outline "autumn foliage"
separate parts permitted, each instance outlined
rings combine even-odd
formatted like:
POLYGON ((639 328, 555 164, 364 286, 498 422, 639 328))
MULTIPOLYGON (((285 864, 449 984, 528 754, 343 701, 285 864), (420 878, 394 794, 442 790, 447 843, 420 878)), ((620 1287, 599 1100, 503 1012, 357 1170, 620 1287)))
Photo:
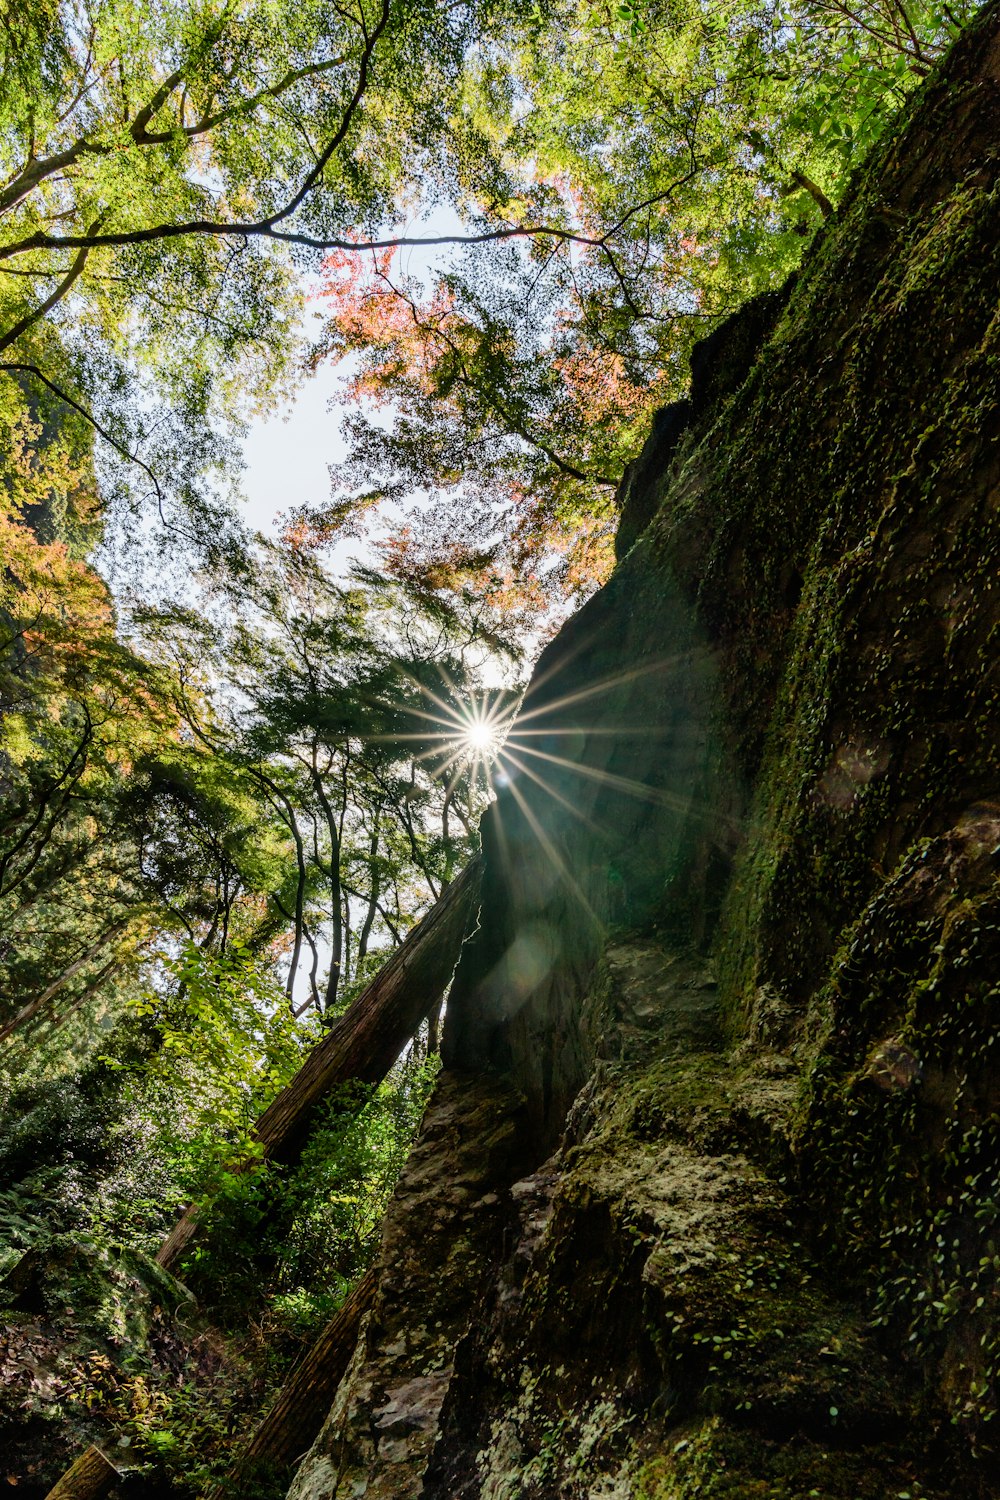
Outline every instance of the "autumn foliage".
MULTIPOLYGON (((621 354, 580 338, 581 306, 549 299, 545 319, 530 338, 505 306, 502 283, 476 285, 470 275, 434 274, 428 288, 400 267, 392 250, 362 255, 338 251, 326 261, 321 296, 327 321, 312 358, 342 364, 353 451, 345 470, 335 475, 335 499, 326 507, 292 513, 287 537, 317 547, 341 535, 369 534, 389 574, 430 591, 475 593, 506 622, 529 628, 560 603, 584 596, 608 575, 615 517, 612 497, 624 460, 662 394, 662 382, 635 379, 621 354)), ((518 269, 524 253, 514 252, 510 269, 518 269)))

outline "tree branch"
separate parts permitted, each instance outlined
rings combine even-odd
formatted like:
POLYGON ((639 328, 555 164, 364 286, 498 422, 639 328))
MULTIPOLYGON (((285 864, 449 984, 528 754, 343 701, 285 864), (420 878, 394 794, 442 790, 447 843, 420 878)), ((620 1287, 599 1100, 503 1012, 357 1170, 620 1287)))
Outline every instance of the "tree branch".
POLYGON ((0 896, 6 897, 28 880, 53 836, 58 819, 71 793, 86 769, 89 749, 93 736, 93 722, 85 703, 83 709, 85 720, 84 731, 67 765, 59 776, 45 791, 38 812, 27 829, 8 851, 4 853, 0 868, 0 896), (26 848, 29 840, 41 828, 37 843, 26 864, 3 887, 3 882, 12 860, 26 848), (45 826, 40 826, 47 819, 45 826))
POLYGON ((792 181, 810 194, 819 207, 824 217, 829 217, 834 212, 833 205, 821 188, 803 170, 794 170, 791 174, 792 181))
POLYGON ((64 278, 48 297, 31 312, 25 315, 4 334, 0 336, 0 351, 9 347, 24 332, 48 313, 69 291, 84 269, 89 253, 89 249, 81 248, 64 278))
POLYGON ((161 519, 170 529, 179 530, 166 518, 164 496, 155 472, 147 463, 126 448, 104 428, 86 408, 58 386, 35 365, 21 362, 0 362, 0 370, 8 372, 21 372, 33 375, 61 400, 84 418, 105 441, 130 462, 138 466, 146 473, 154 487, 161 519))
MULTIPOLYGON (((228 109, 218 111, 191 125, 182 125, 181 132, 185 137, 192 138, 201 135, 232 119, 248 113, 267 98, 277 98, 296 83, 344 65, 349 60, 345 54, 334 58, 307 65, 289 72, 276 83, 267 87, 228 109)), ((173 139, 175 131, 153 133, 143 132, 141 144, 167 144, 173 139)))

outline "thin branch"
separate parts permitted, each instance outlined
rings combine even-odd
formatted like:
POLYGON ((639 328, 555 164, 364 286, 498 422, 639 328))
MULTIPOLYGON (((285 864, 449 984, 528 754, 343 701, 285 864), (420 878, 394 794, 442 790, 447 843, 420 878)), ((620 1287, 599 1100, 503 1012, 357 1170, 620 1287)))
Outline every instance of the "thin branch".
POLYGON ((167 520, 163 493, 156 475, 152 468, 113 437, 86 408, 58 386, 35 365, 21 362, 0 362, 0 370, 8 372, 21 372, 33 375, 61 400, 85 419, 104 440, 108 442, 123 457, 143 470, 153 484, 161 519, 165 525, 174 530, 180 529, 167 520))
MULTIPOLYGON (((185 137, 191 138, 201 135, 232 119, 251 112, 259 104, 267 98, 277 98, 298 82, 342 66, 349 60, 346 54, 289 71, 283 78, 228 109, 218 111, 191 125, 181 125, 181 132, 185 137)), ((167 144, 175 137, 176 131, 166 131, 154 133, 144 132, 140 144, 167 144)))
POLYGON ((88 83, 88 79, 93 59, 93 48, 96 35, 96 24, 92 21, 89 29, 87 41, 87 51, 80 72, 80 87, 64 111, 55 118, 55 125, 61 125, 71 115, 100 77, 100 70, 88 83))
MULTIPOLYGON (((241 333, 238 325, 219 316, 208 308, 177 301, 171 302, 156 296, 144 285, 136 285, 135 278, 123 275, 109 274, 96 276, 100 283, 119 283, 129 286, 135 293, 164 310, 174 312, 186 312, 217 326, 225 332, 232 334, 241 333)), ((260 342, 260 336, 253 335, 250 342, 260 342)), ((219 298, 215 297, 212 302, 217 305, 219 298)), ((6 268, 0 267, 0 274, 3 274, 6 268)))
POLYGON ((684 186, 696 176, 699 169, 692 147, 689 142, 689 149, 692 160, 688 171, 673 181, 667 188, 630 208, 600 239, 592 242, 602 246, 608 241, 616 237, 627 224, 638 214, 664 201, 680 188, 684 186))
MULTIPOLYGON (((146 127, 164 105, 169 97, 183 80, 183 69, 177 69, 167 76, 156 90, 146 105, 137 112, 129 131, 132 138, 137 144, 147 143, 146 127)), ((212 39, 219 33, 217 27, 212 39)), ((201 51, 206 51, 208 47, 203 47, 201 51)), ((169 133, 164 139, 170 139, 169 133)))
MULTIPOLYGON (((0 195, 0 215, 13 208, 45 180, 73 165, 84 155, 106 156, 114 148, 96 143, 83 135, 69 146, 46 158, 35 158, 33 147, 23 168, 5 186, 0 195)), ((183 134, 190 138, 203 134, 229 118, 251 110, 267 96, 276 97, 303 78, 341 64, 345 59, 337 58, 292 71, 275 84, 228 110, 207 117, 192 127, 181 127, 183 134)), ((178 68, 168 75, 156 89, 147 104, 138 111, 127 131, 137 146, 167 144, 175 137, 175 130, 150 133, 147 128, 177 87, 184 83, 184 68, 178 68)), ((220 35, 223 23, 222 18, 206 35, 196 55, 203 55, 211 50, 220 35)), ((67 114, 79 100, 79 94, 67 114)), ((382 22, 383 27, 388 18, 387 13, 382 22)))
MULTIPOLYGON (((275 230, 275 226, 293 214, 312 191, 332 157, 347 135, 367 87, 369 70, 375 45, 388 24, 392 0, 383 0, 378 25, 369 33, 365 29, 365 43, 360 59, 357 84, 338 127, 296 193, 282 209, 262 220, 247 224, 223 224, 208 220, 197 220, 178 225, 151 226, 147 229, 103 236, 99 235, 52 237, 41 231, 14 245, 0 250, 0 260, 33 248, 41 248, 44 241, 51 239, 56 243, 90 249, 100 245, 119 245, 143 243, 193 233, 229 235, 256 234, 297 241, 302 237, 293 237, 275 230)), ((95 149, 87 141, 78 141, 71 147, 44 162, 30 163, 0 203, 0 210, 11 207, 45 176, 73 164, 80 155, 95 149)), ((164 81, 150 105, 137 116, 132 128, 133 140, 155 99, 168 95, 180 80, 180 72, 175 72, 164 81)))
POLYGON ((794 170, 791 174, 792 181, 809 193, 819 207, 825 219, 834 213, 833 205, 821 188, 803 170, 794 170))
POLYGON ((920 64, 925 64, 924 54, 919 40, 903 0, 893 0, 893 9, 902 17, 903 23, 912 45, 912 55, 920 64))
POLYGON ((0 336, 0 351, 6 349, 19 338, 21 334, 46 315, 69 291, 84 269, 90 250, 82 247, 64 278, 48 297, 31 312, 26 314, 4 334, 0 336))

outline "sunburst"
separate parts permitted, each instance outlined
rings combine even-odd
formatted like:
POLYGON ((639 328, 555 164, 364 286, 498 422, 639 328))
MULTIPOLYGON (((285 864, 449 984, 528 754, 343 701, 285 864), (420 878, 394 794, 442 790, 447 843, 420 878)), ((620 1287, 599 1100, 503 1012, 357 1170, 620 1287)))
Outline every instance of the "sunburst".
POLYGON ((457 750, 462 751, 471 759, 493 760, 500 752, 508 725, 507 718, 478 704, 467 714, 459 712, 454 732, 445 731, 457 750))
POLYGON ((510 693, 485 691, 463 698, 447 674, 443 674, 449 696, 445 698, 423 683, 413 682, 426 706, 421 709, 409 703, 405 711, 410 718, 423 721, 425 727, 412 731, 372 736, 376 740, 397 743, 414 742, 416 761, 424 764, 434 779, 454 779, 469 771, 475 780, 481 776, 489 791, 491 767, 501 755, 505 740, 514 720, 515 710, 510 693))
MULTIPOLYGON (((596 723, 606 710, 590 711, 608 694, 652 676, 670 677, 681 656, 667 656, 593 681, 518 711, 510 693, 485 691, 464 696, 445 673, 443 694, 414 682, 424 700, 424 708, 408 707, 408 712, 426 725, 421 731, 385 737, 423 742, 415 757, 435 779, 454 787, 463 776, 490 797, 503 790, 528 820, 550 860, 555 858, 542 826, 528 810, 523 793, 532 788, 595 832, 601 832, 594 820, 593 789, 602 785, 608 792, 657 806, 682 816, 701 816, 699 798, 686 785, 677 790, 621 775, 607 766, 589 764, 580 751, 580 740, 610 736, 624 740, 664 734, 662 723, 596 723)), ((536 678, 531 696, 537 695, 538 684, 557 669, 551 666, 541 679, 536 678)), ((692 723, 687 732, 701 734, 701 727, 692 723)))

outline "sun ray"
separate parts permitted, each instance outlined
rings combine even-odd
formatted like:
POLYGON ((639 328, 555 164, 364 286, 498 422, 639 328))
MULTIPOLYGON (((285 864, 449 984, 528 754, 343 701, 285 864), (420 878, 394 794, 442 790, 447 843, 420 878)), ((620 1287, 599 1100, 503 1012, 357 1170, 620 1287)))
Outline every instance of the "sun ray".
POLYGON ((519 771, 530 778, 543 791, 554 799, 590 830, 600 838, 608 838, 608 829, 603 829, 587 814, 583 812, 561 793, 547 783, 544 778, 521 760, 512 750, 509 742, 504 746, 503 759, 512 762, 519 771))
POLYGON ((720 812, 716 807, 710 807, 706 799, 693 796, 685 797, 609 772, 539 750, 533 746, 521 745, 522 752, 550 762, 569 772, 574 772, 589 780, 603 783, 624 794, 662 806, 673 812, 688 814, 701 819, 708 819, 735 832, 740 826, 737 820, 720 812))
POLYGON ((533 680, 528 695, 529 706, 521 711, 518 717, 523 722, 561 709, 606 693, 612 687, 629 684, 641 678, 688 661, 694 656, 706 657, 710 654, 706 648, 694 648, 662 657, 642 666, 632 668, 626 671, 609 674, 582 688, 534 707, 530 707, 530 698, 535 694, 542 679, 533 680))
POLYGON ((384 698, 373 699, 379 706, 427 723, 427 730, 405 730, 369 736, 373 743, 423 745, 413 756, 415 762, 425 764, 435 780, 468 768, 474 788, 482 773, 483 788, 488 797, 492 789, 487 772, 489 763, 494 760, 513 719, 512 707, 500 708, 503 694, 486 690, 473 694, 463 702, 449 673, 442 666, 440 675, 454 696, 450 702, 410 673, 404 674, 407 681, 431 704, 435 711, 411 703, 397 704, 384 698))
POLYGON ((607 727, 591 727, 584 722, 578 725, 556 726, 544 728, 519 728, 519 721, 515 721, 515 728, 510 731, 509 738, 540 737, 557 737, 561 735, 577 735, 582 733, 589 737, 613 737, 617 739, 650 736, 663 736, 663 726, 607 727))
POLYGON ((593 909, 587 896, 514 782, 510 781, 509 789, 543 850, 556 870, 561 876, 596 926, 600 928, 602 924, 593 909))
POLYGON ((531 755, 571 772, 639 799, 649 801, 679 812, 686 811, 690 804, 688 799, 632 779, 540 750, 532 746, 519 746, 523 753, 531 755))

